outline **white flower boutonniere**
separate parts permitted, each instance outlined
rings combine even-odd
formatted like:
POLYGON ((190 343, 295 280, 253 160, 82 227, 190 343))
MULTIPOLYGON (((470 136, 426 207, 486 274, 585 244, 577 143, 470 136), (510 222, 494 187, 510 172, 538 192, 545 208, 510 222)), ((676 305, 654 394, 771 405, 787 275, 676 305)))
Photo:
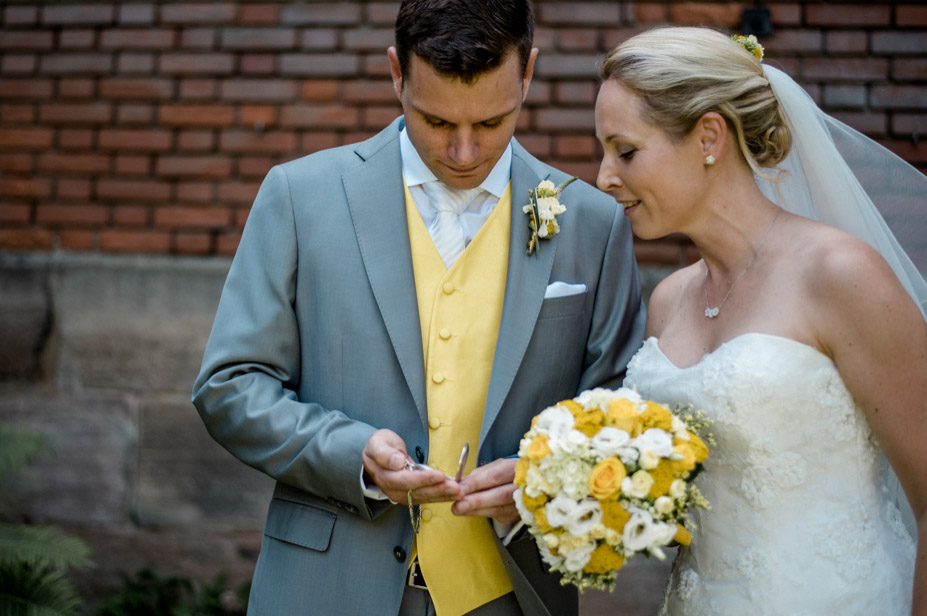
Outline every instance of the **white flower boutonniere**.
POLYGON ((539 239, 544 238, 551 238, 559 232, 560 228, 556 217, 566 211, 566 207, 560 203, 559 198, 562 192, 569 184, 579 178, 573 177, 556 186, 549 180, 542 181, 535 190, 529 190, 529 203, 523 207, 523 211, 529 215, 529 225, 532 231, 527 247, 527 254, 531 256, 536 250, 539 254, 539 239))

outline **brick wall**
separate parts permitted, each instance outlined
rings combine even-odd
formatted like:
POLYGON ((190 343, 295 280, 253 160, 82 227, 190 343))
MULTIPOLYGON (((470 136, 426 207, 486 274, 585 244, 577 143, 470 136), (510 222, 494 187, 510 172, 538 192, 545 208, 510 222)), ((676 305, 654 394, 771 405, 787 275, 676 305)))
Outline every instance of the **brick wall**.
MULTIPOLYGON (((356 141, 384 127, 399 111, 391 85, 384 49, 391 44, 396 2, 22 2, 12 0, 0 6, 0 250, 207 255, 233 253, 259 182, 272 164, 324 148, 356 141)), ((927 168, 927 147, 919 138, 927 129, 927 7, 918 2, 785 2, 769 2, 775 33, 762 39, 769 61, 797 78, 828 111, 888 146, 921 169, 927 168)), ((537 156, 591 181, 596 177, 598 149, 593 136, 594 60, 640 28, 666 23, 711 25, 735 32, 748 2, 537 2, 539 58, 535 77, 517 137, 537 156)), ((683 241, 674 239, 636 245, 642 263, 675 265, 695 257, 683 241)))

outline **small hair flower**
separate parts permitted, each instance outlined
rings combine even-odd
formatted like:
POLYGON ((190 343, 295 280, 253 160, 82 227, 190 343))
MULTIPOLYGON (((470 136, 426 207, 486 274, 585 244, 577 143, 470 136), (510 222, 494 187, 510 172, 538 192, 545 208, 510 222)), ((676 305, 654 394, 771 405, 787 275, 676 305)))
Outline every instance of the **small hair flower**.
POLYGON ((734 34, 735 35, 731 35, 732 40, 740 44, 749 52, 762 62, 764 55, 764 48, 759 44, 755 35, 746 36, 734 34))

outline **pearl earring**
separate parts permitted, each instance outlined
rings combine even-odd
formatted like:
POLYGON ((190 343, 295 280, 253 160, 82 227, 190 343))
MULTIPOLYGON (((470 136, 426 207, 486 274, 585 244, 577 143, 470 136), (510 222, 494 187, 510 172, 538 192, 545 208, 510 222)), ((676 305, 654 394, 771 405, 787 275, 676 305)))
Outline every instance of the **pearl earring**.
POLYGON ((711 166, 709 165, 713 165, 716 161, 715 157, 713 155, 709 154, 705 159, 705 164, 711 166))

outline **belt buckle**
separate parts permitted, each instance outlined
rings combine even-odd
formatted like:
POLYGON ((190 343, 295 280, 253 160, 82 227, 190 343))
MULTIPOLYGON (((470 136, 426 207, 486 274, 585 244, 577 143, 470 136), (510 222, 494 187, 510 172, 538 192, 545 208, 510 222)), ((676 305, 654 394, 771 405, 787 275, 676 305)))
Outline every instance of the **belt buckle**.
POLYGON ((420 568, 418 559, 416 558, 410 565, 407 578, 407 585, 414 588, 425 590, 427 590, 427 586, 423 575, 420 568))

